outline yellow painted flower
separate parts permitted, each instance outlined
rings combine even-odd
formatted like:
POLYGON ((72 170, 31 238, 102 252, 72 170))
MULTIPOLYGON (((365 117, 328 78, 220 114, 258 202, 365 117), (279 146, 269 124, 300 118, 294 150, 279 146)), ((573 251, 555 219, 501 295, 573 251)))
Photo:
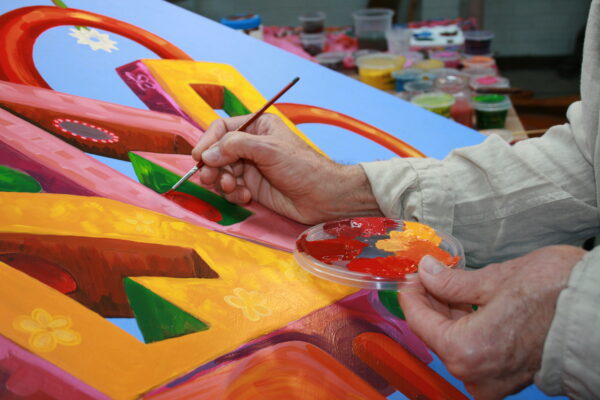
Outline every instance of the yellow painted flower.
POLYGON ((72 322, 70 317, 57 315, 53 316, 45 310, 41 308, 35 308, 31 315, 23 315, 16 318, 13 323, 13 327, 19 331, 30 334, 29 340, 29 344, 32 349, 41 352, 49 352, 54 350, 58 345, 73 346, 80 344, 82 342, 81 335, 77 332, 71 329, 72 322))
POLYGON ((256 322, 262 317, 268 316, 272 314, 272 310, 266 305, 267 299, 261 293, 254 291, 249 291, 238 287, 233 290, 234 295, 230 295, 223 297, 226 303, 233 307, 241 309, 245 317, 251 321, 256 322))
POLYGON ((403 251, 410 247, 410 242, 414 240, 422 240, 431 242, 438 247, 442 241, 441 237, 436 233, 434 229, 426 225, 417 222, 405 221, 403 231, 393 231, 389 233, 390 238, 377 241, 375 246, 379 249, 390 252, 403 251))

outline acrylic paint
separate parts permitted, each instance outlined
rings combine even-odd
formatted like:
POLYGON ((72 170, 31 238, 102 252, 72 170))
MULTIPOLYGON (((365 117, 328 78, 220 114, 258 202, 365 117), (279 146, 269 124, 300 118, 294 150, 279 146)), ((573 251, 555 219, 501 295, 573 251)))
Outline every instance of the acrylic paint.
POLYGON ((218 209, 209 203, 204 201, 197 197, 187 193, 171 190, 170 190, 163 194, 168 199, 174 202, 182 207, 199 215, 211 221, 216 222, 221 222, 222 216, 218 209))
POLYGON ((394 80, 391 75, 392 71, 402 68, 404 61, 404 57, 388 54, 379 53, 375 54, 367 55, 357 59, 356 62, 359 72, 359 77, 361 81, 371 86, 384 90, 389 90, 394 89, 394 80))
POLYGON ((393 71, 391 74, 395 82, 395 91, 401 92, 405 90, 405 84, 412 81, 420 80, 423 72, 416 69, 404 69, 402 70, 393 71))
POLYGON ((508 97, 504 95, 494 94, 486 94, 473 97, 473 102, 476 114, 476 125, 478 130, 489 129, 500 129, 504 128, 508 111, 511 107, 511 103, 508 97))
POLYGON ((435 113, 443 116, 449 118, 450 116, 451 108, 455 101, 454 97, 451 94, 439 92, 434 92, 430 93, 426 93, 415 96, 410 102, 435 113))
POLYGON ((443 62, 446 68, 456 68, 460 67, 460 58, 461 58, 459 53, 455 51, 438 51, 430 53, 430 59, 438 60, 443 62))
POLYGON ((486 56, 474 56, 462 60, 461 62, 465 70, 466 69, 487 69, 496 67, 496 63, 494 58, 486 56))

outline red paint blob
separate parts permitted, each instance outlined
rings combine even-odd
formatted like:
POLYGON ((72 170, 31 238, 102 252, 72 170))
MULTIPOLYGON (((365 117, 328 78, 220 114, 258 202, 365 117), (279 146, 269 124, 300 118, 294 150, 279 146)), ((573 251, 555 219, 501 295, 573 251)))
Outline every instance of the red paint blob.
POLYGON ((366 273, 379 277, 390 278, 402 278, 407 274, 418 272, 418 262, 413 259, 400 256, 390 256, 388 257, 362 258, 353 260, 348 264, 347 268, 352 271, 366 273))
POLYGON ((409 242, 407 250, 399 251, 395 252, 396 256, 398 256, 411 259, 416 260, 417 264, 426 254, 434 257, 447 266, 455 266, 459 261, 461 257, 452 255, 429 241, 416 239, 409 242))
POLYGON ((391 228, 397 227, 398 223, 397 222, 387 218, 377 217, 359 217, 355 218, 329 222, 324 224, 323 229, 328 234, 338 237, 354 238, 359 236, 364 237, 370 237, 376 235, 384 235, 391 228))
POLYGON ((77 284, 72 276, 61 267, 40 257, 32 255, 16 253, 4 254, 0 255, 0 260, 12 267, 34 278, 64 294, 73 293, 77 288, 77 284))
POLYGON ((337 261, 347 261, 356 258, 367 244, 359 241, 347 238, 340 238, 309 241, 306 240, 307 235, 305 234, 298 239, 296 244, 299 251, 303 252, 324 263, 331 263, 337 261))
POLYGON ((218 209, 212 205, 194 196, 187 193, 170 190, 162 195, 184 208, 197 214, 211 221, 218 222, 222 220, 222 216, 218 209))

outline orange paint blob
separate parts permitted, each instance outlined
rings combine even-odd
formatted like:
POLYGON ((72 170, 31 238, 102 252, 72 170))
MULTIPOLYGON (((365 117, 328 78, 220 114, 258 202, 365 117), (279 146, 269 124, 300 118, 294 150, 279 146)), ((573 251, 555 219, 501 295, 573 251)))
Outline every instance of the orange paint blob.
POLYGON ((455 266, 460 260, 460 256, 453 256, 446 251, 438 247, 433 243, 429 241, 416 239, 407 243, 406 249, 395 252, 396 256, 412 259, 418 264, 425 255, 429 255, 434 257, 447 266, 455 266))
POLYGON ((306 240, 307 235, 302 235, 297 242, 297 247, 300 251, 308 254, 314 258, 322 262, 327 263, 338 261, 346 261, 351 260, 358 256, 362 250, 368 244, 349 238, 340 238, 309 241, 306 240))
POLYGON ((222 216, 218 209, 212 205, 194 196, 187 193, 170 190, 162 195, 166 197, 166 198, 187 209, 211 221, 218 222, 222 220, 222 216))

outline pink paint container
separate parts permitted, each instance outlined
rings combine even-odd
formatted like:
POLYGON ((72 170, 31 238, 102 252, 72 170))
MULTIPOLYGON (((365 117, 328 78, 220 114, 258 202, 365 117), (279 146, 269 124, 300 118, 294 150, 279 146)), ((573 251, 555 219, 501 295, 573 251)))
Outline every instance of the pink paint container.
POLYGON ((455 51, 437 51, 430 54, 430 58, 439 60, 443 62, 446 68, 456 68, 460 67, 460 58, 461 58, 459 53, 455 51))
POLYGON ((462 60, 462 64, 465 69, 474 69, 495 68, 496 64, 494 58, 487 56, 474 56, 462 60))

